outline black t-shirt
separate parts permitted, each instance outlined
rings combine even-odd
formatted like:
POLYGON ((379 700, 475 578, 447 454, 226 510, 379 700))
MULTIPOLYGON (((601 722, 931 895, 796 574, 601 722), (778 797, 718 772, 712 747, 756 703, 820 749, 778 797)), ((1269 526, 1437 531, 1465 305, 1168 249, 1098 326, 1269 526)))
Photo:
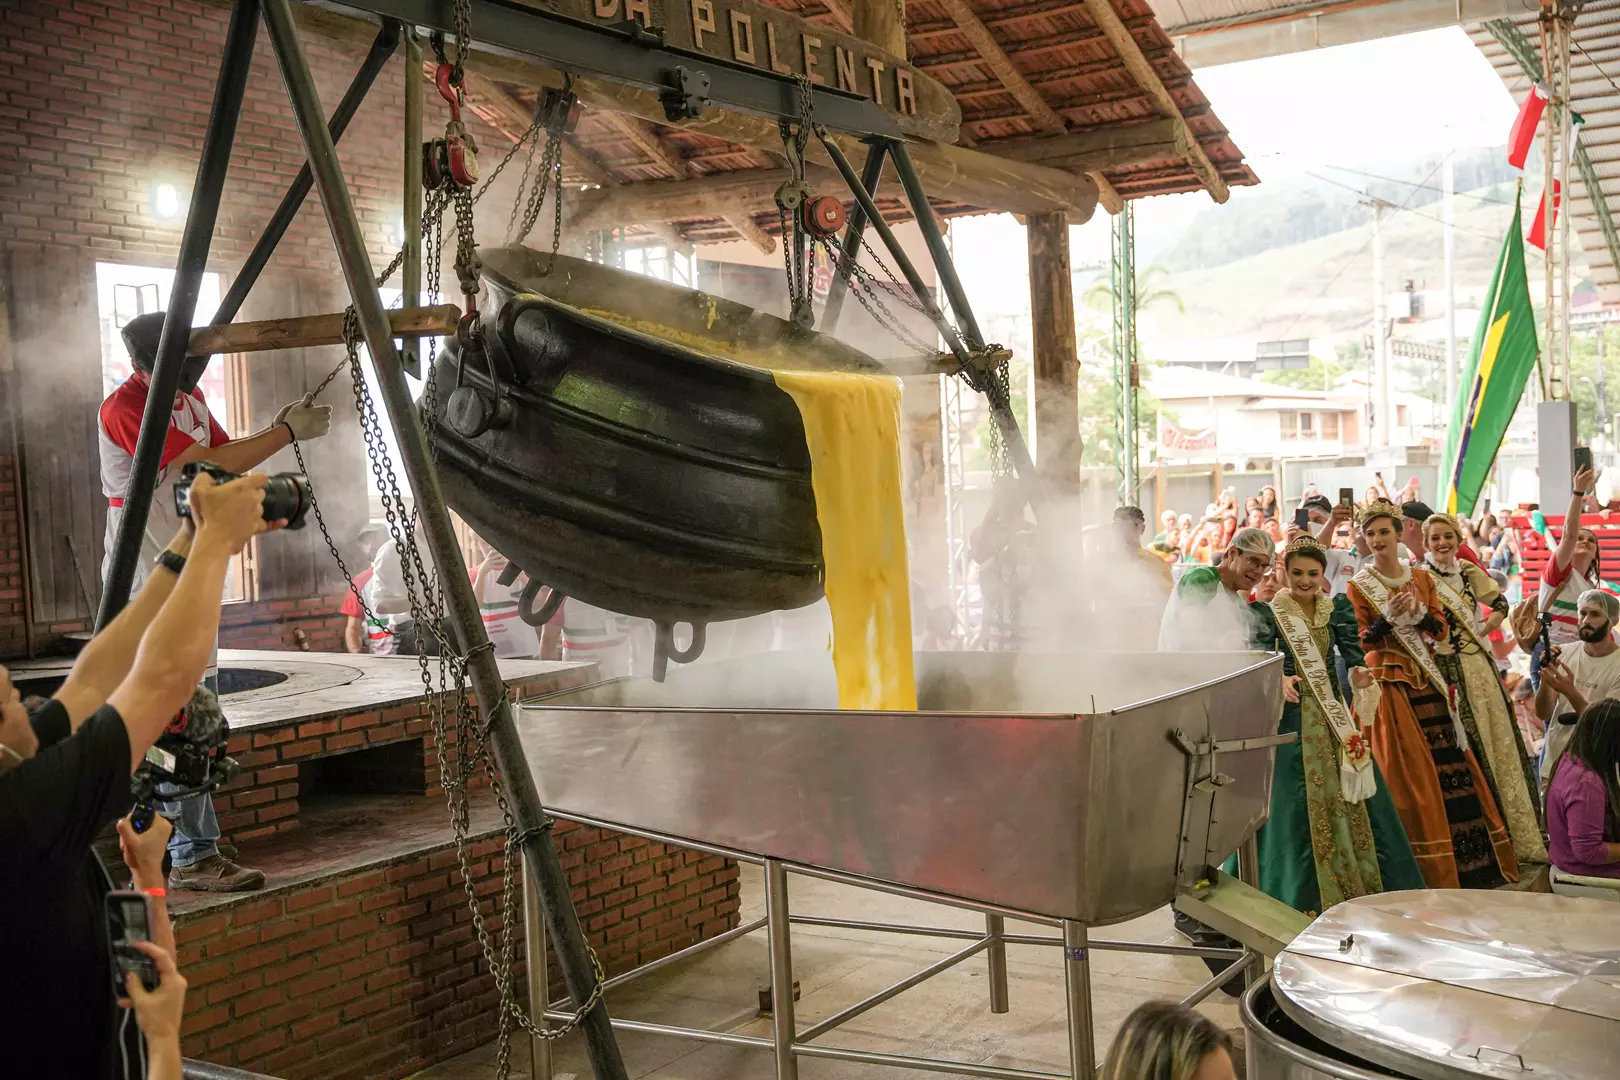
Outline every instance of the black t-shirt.
MULTIPOLYGON (((0 1011, 0 1038, 8 1075, 109 1078, 123 1074, 116 1039, 118 1022, 104 918, 104 898, 112 883, 90 846, 99 832, 130 809, 130 743, 122 717, 105 705, 70 736, 67 712, 52 699, 30 715, 40 746, 34 757, 0 774, 0 939, 9 970, 0 982, 0 999, 11 999, 0 1011)), ((139 1061, 131 1061, 131 1076, 139 1075, 139 1061)))

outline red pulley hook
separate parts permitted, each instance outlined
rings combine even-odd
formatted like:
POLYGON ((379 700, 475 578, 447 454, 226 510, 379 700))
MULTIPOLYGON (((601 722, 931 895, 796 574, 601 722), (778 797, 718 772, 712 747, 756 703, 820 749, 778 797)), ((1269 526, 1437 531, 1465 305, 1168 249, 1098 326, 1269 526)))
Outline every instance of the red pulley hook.
POLYGON ((803 223, 806 230, 818 238, 827 238, 833 236, 844 226, 846 218, 844 207, 840 200, 831 196, 818 196, 805 200, 802 206, 803 223))

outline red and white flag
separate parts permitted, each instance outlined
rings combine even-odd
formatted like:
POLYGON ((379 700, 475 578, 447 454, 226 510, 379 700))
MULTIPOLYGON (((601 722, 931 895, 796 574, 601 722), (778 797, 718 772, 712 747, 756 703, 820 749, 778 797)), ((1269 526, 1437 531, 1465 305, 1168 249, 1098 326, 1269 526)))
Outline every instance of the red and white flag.
MULTIPOLYGON (((1549 199, 1544 191, 1526 238, 1527 243, 1546 252, 1550 230, 1556 226, 1562 199, 1561 183, 1555 175, 1553 180, 1551 206, 1549 212, 1549 199)), ((1575 150, 1578 145, 1583 122, 1577 114, 1572 114, 1571 119, 1568 160, 1570 165, 1574 163, 1575 150)))
POLYGON ((1508 161, 1514 168, 1523 169, 1541 119, 1550 98, 1550 90, 1545 84, 1537 83, 1532 86, 1523 103, 1510 130, 1508 142, 1508 161))

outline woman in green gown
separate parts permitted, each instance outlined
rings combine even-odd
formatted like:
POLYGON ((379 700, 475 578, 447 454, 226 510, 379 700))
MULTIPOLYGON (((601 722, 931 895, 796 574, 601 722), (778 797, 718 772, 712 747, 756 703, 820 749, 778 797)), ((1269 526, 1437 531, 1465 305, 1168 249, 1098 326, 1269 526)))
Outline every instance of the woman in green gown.
POLYGON ((1302 537, 1290 543, 1284 556, 1288 588, 1266 605, 1255 604, 1259 649, 1284 653, 1285 703, 1280 732, 1299 732, 1299 742, 1277 746, 1269 819, 1258 834, 1260 885, 1264 892, 1304 913, 1315 914, 1342 901, 1373 893, 1426 887, 1403 826, 1355 714, 1370 716, 1376 709, 1377 686, 1364 666, 1356 617, 1346 597, 1325 595, 1326 552, 1313 538, 1302 537), (1354 710, 1336 677, 1335 654, 1343 658, 1362 708, 1354 710))

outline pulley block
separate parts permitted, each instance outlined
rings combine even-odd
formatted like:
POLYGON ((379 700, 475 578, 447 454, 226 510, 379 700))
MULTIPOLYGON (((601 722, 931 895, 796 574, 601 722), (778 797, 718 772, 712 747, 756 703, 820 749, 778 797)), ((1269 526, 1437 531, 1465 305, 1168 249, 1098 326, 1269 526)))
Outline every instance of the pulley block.
POLYGON ((829 238, 837 234, 845 224, 846 216, 843 203, 834 196, 814 196, 804 201, 801 211, 803 226, 812 236, 819 238, 829 238))

